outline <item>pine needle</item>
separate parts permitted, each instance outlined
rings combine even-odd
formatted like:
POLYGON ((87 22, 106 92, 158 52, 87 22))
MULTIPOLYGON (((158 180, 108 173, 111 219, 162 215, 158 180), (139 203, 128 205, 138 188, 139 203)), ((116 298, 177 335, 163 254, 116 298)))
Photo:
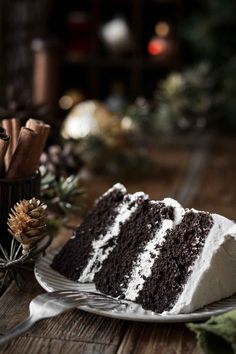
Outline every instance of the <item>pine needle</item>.
POLYGON ((10 255, 10 260, 12 260, 14 256, 15 246, 16 248, 14 237, 11 242, 10 255))
POLYGON ((22 246, 20 243, 14 255, 13 260, 16 260, 17 256, 18 256, 19 252, 22 248, 22 246))
POLYGON ((6 260, 9 261, 10 261, 9 257, 6 251, 0 243, 0 250, 3 254, 6 260))

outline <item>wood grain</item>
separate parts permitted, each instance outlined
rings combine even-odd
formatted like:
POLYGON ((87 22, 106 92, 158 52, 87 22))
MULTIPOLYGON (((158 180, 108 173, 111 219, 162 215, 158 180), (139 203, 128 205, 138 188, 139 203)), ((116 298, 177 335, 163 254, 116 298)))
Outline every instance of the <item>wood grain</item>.
POLYGON ((24 336, 20 337, 11 343, 2 347, 0 350, 0 354, 47 354, 62 354, 66 353, 75 354, 113 354, 116 350, 116 346, 112 345, 106 345, 102 344, 90 343, 75 341, 65 341, 62 339, 52 339, 40 337, 34 337, 24 336))
POLYGON ((236 160, 235 154, 236 146, 236 141, 228 139, 230 140, 224 140, 219 144, 215 145, 214 149, 211 154, 208 164, 204 172, 198 193, 191 203, 191 207, 201 210, 205 210, 223 215, 234 220, 236 219, 236 160))
POLYGON ((135 323, 130 325, 128 330, 125 335, 117 351, 117 354, 157 354, 185 354, 189 353, 194 354, 200 354, 199 350, 198 350, 194 336, 185 326, 184 324, 149 324, 151 323, 143 324, 135 323))

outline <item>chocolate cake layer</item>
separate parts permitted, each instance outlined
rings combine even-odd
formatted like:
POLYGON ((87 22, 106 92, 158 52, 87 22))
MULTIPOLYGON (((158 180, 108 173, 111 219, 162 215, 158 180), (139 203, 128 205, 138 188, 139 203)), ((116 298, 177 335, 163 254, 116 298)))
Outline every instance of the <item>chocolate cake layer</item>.
POLYGON ((171 230, 167 230, 167 235, 165 243, 161 246, 159 254, 154 263, 151 275, 145 282, 143 287, 135 301, 140 304, 146 309, 152 310, 159 313, 170 310, 176 301, 182 290, 191 272, 191 267, 202 250, 206 239, 213 224, 213 219, 209 213, 201 212, 195 212, 190 210, 184 215, 181 223, 171 230))
POLYGON ((118 244, 117 245, 104 262, 100 271, 96 274, 94 279, 96 288, 100 291, 115 297, 122 297, 125 288, 129 279, 130 274, 132 270, 133 264, 147 243, 161 226, 163 218, 173 220, 173 207, 165 207, 165 205, 161 203, 152 203, 146 200, 143 204, 139 206, 134 214, 130 217, 129 221, 121 227, 118 244))
POLYGON ((122 202, 126 193, 125 188, 121 185, 115 185, 112 189, 99 198, 93 210, 89 213, 75 233, 69 241, 55 257, 52 263, 51 267, 70 279, 77 281, 88 262, 91 256, 92 246, 92 242, 97 239, 106 234, 106 230, 113 224, 118 212, 118 207, 122 202))

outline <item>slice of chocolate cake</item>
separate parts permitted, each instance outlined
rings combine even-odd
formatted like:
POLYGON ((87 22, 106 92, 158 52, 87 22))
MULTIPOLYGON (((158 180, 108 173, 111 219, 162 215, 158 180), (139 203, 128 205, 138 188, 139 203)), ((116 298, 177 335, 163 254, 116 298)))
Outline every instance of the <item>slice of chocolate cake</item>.
POLYGON ((221 216, 191 209, 185 209, 175 200, 167 198, 162 201, 152 201, 143 193, 128 194, 124 186, 116 184, 102 196, 98 200, 92 210, 70 240, 53 260, 52 267, 70 279, 81 282, 89 282, 94 281, 98 290, 112 296, 137 302, 147 309, 159 313, 187 313, 213 302, 229 296, 236 292, 236 228, 235 223, 221 216))
POLYGON ((97 201, 93 209, 87 216, 70 240, 55 257, 51 266, 56 270, 68 278, 72 280, 83 282, 91 282, 96 272, 100 270, 104 261, 109 255, 115 247, 117 243, 122 225, 126 223, 132 215, 139 207, 148 196, 141 192, 133 194, 128 194, 124 186, 120 184, 116 184, 101 197, 97 201))

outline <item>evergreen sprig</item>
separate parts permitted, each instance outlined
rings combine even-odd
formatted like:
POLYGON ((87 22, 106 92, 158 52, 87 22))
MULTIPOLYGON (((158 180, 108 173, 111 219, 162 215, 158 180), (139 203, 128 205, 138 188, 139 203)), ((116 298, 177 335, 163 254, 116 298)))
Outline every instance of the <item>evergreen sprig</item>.
POLYGON ((81 187, 79 180, 79 176, 73 175, 66 178, 61 176, 58 181, 53 173, 47 171, 45 167, 41 165, 40 170, 42 178, 41 183, 41 194, 42 198, 48 207, 57 205, 62 213, 68 214, 68 212, 81 210, 83 206, 82 199, 84 195, 85 191, 83 187, 81 187))
POLYGON ((10 251, 5 250, 1 244, 0 245, 0 290, 11 281, 14 280, 19 289, 22 289, 24 284, 24 276, 22 273, 23 270, 32 270, 30 265, 40 254, 45 252, 46 248, 48 247, 51 242, 51 235, 45 235, 43 242, 40 242, 30 249, 28 253, 22 253, 23 245, 13 238, 12 239, 11 244, 10 251))

